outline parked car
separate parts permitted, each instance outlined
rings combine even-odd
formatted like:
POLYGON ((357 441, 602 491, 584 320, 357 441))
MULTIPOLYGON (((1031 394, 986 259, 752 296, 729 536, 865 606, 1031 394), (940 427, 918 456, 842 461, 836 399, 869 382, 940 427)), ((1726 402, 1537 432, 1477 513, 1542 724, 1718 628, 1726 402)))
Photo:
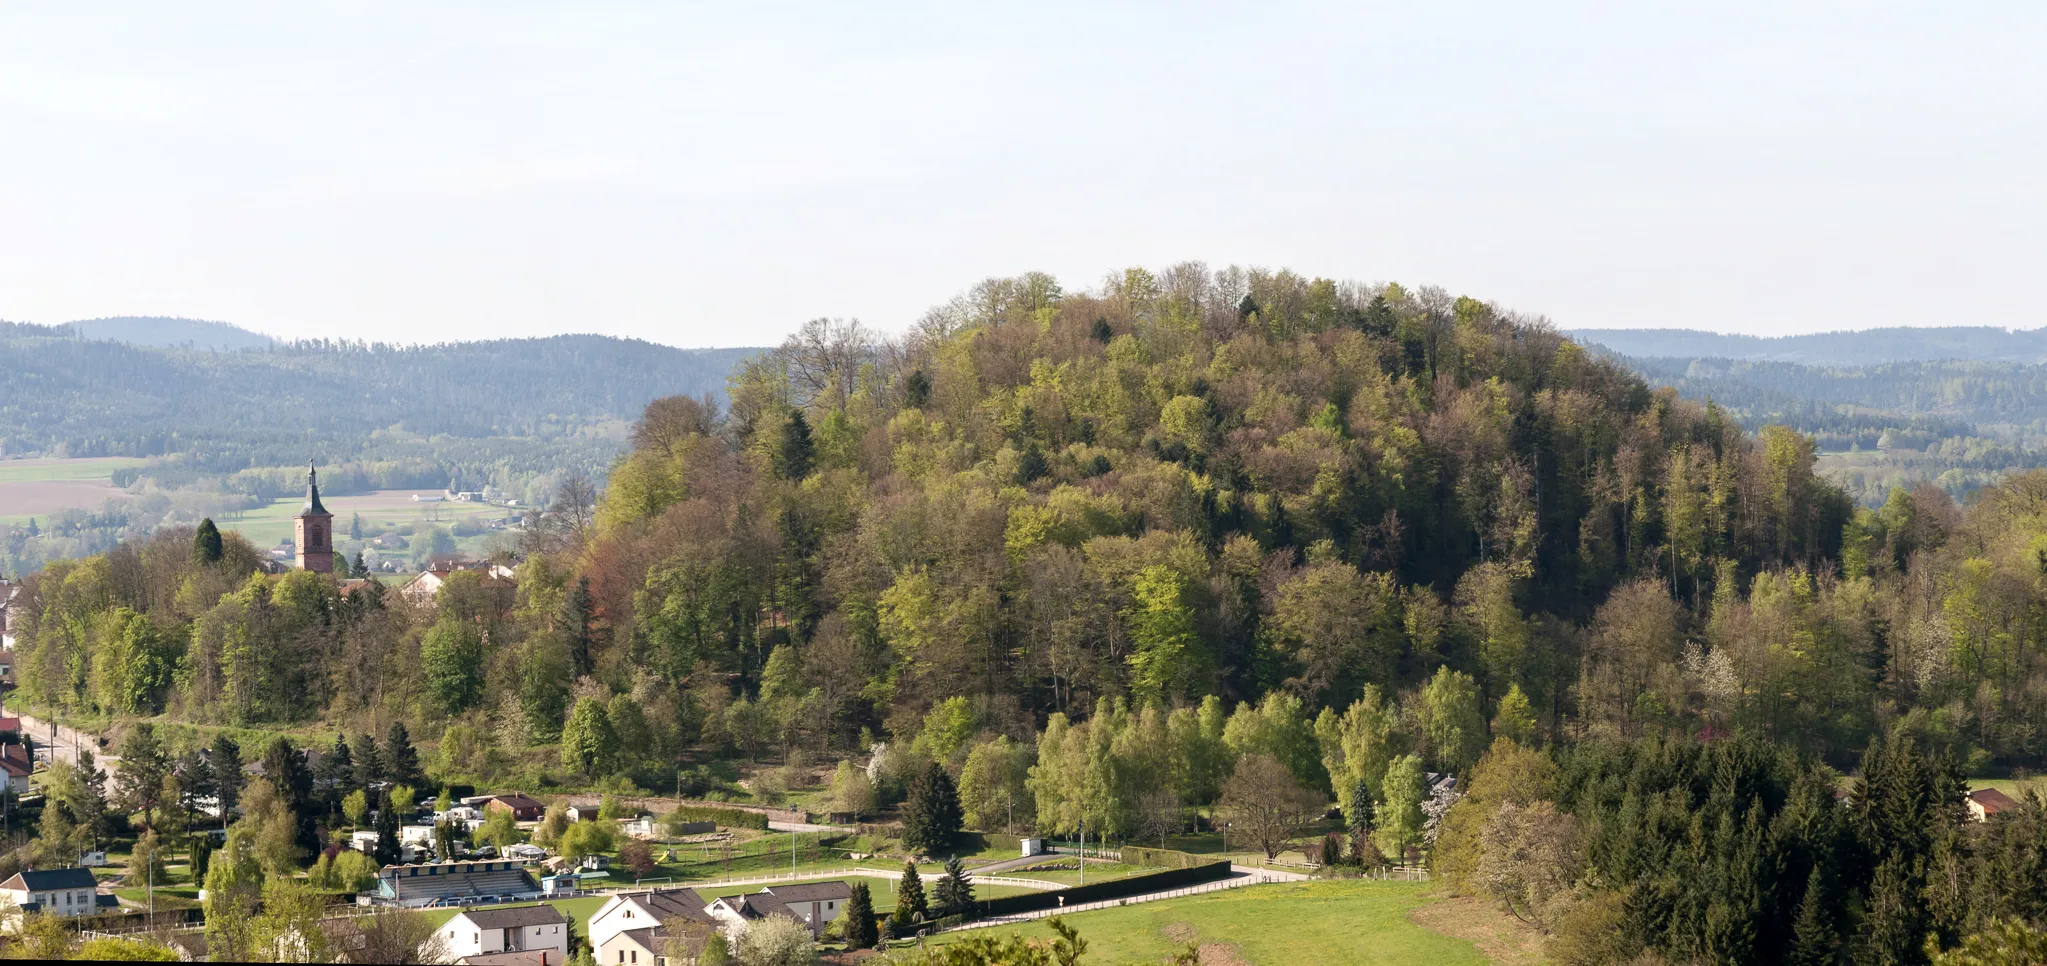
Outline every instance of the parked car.
POLYGON ((106 853, 102 851, 81 851, 77 864, 82 867, 91 868, 105 867, 109 864, 106 853))

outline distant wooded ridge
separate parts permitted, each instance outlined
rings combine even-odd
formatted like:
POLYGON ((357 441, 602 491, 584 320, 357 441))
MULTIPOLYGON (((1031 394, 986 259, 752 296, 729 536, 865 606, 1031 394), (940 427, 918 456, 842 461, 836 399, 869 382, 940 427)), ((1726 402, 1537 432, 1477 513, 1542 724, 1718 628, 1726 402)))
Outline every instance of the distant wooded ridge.
POLYGON ((1792 362, 1823 365, 1870 365, 1894 362, 1957 360, 1987 360, 2032 363, 2047 362, 2047 328, 2020 330, 1983 326, 1901 327, 1769 337, 1719 333, 1688 329, 1565 329, 1574 340, 1604 347, 1624 356, 1653 357, 1715 358, 1792 362))
POLYGON ((733 365, 760 352, 756 349, 684 349, 594 334, 403 347, 327 341, 274 342, 231 326, 176 320, 187 328, 159 328, 157 334, 168 339, 184 332, 240 333, 266 342, 245 351, 219 351, 181 342, 176 348, 135 344, 119 336, 146 320, 128 319, 61 327, 0 323, 0 372, 6 372, 6 390, 0 393, 0 455, 143 456, 203 451, 223 469, 356 458, 369 435, 396 433, 454 437, 551 437, 580 434, 632 420, 650 400, 671 395, 721 395, 733 365))

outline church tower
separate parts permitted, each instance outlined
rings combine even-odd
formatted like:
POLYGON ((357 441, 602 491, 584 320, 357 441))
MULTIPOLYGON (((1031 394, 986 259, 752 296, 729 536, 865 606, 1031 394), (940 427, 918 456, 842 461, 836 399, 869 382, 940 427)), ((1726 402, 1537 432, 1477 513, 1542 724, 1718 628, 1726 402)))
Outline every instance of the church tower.
POLYGON ((332 516, 322 505, 317 484, 317 472, 309 460, 307 484, 307 499, 295 527, 296 562, 299 569, 323 573, 333 573, 332 516))

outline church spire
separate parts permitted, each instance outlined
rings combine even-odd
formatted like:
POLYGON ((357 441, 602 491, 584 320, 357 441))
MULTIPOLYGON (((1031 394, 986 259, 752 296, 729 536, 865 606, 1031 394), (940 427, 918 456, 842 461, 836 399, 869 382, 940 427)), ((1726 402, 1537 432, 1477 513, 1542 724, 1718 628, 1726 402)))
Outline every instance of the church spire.
POLYGON ((307 498, 303 513, 326 514, 327 512, 322 503, 320 498, 317 480, 317 471, 312 460, 308 459, 307 498))

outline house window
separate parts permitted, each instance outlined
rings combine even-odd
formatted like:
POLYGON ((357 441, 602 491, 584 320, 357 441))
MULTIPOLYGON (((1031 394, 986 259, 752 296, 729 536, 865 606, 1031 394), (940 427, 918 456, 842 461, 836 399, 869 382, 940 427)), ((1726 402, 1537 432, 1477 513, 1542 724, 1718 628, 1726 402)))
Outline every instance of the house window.
POLYGON ((630 962, 637 964, 637 950, 631 951, 631 957, 630 962))

